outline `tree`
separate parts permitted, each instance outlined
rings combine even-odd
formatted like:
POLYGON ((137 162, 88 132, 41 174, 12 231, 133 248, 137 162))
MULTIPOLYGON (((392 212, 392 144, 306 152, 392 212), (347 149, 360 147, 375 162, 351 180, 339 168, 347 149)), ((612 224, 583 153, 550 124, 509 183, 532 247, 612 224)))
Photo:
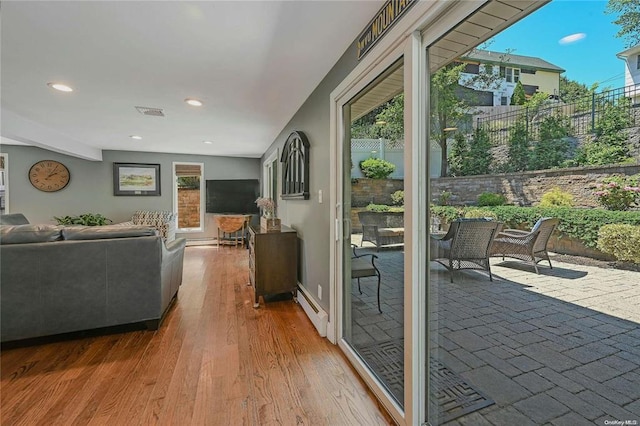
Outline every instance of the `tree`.
POLYGON ((491 151, 491 144, 487 132, 483 129, 479 128, 475 130, 472 140, 468 141, 463 134, 459 132, 455 134, 454 141, 449 158, 449 167, 450 175, 455 176, 465 176, 487 174, 490 172, 490 166, 493 159, 491 151))
POLYGON ((518 81, 514 89, 511 99, 511 105, 524 105, 526 101, 526 97, 523 85, 520 80, 518 81))
POLYGON ((395 141, 404 139, 404 93, 400 93, 387 102, 379 106, 370 112, 352 122, 351 129, 351 137, 358 139, 374 139, 383 138, 395 141))
POLYGON ((469 147, 463 133, 457 132, 454 137, 454 142, 448 157, 449 167, 449 172, 451 176, 461 176, 466 175, 465 170, 465 164, 468 160, 469 156, 469 147))
POLYGON ((470 158, 468 164, 469 174, 472 175, 488 174, 490 172, 490 168, 493 158, 491 151, 491 143, 488 134, 485 129, 477 128, 474 133, 470 146, 470 158))
POLYGON ((559 92, 560 98, 563 102, 568 103, 573 103, 591 95, 591 91, 587 86, 576 81, 570 79, 564 76, 560 76, 559 92))
POLYGON ((604 13, 618 15, 617 19, 612 22, 621 27, 616 36, 625 39, 626 42, 625 47, 631 47, 640 44, 640 2, 637 0, 609 0, 604 13))
POLYGON ((509 134, 508 149, 508 155, 509 161, 507 165, 507 170, 511 172, 522 171, 527 170, 529 159, 529 147, 528 136, 526 128, 526 122, 522 119, 518 119, 515 124, 511 129, 509 134))
POLYGON ((441 149, 441 164, 440 177, 447 177, 448 161, 447 144, 448 134, 451 130, 456 127, 459 120, 464 116, 468 106, 464 100, 458 98, 456 91, 461 73, 466 65, 463 64, 449 64, 436 72, 431 79, 431 96, 430 96, 432 116, 432 139, 437 142, 441 149))
POLYGON ((569 118, 559 114, 546 116, 540 121, 539 130, 539 141, 534 145, 530 157, 529 169, 534 170, 547 169, 560 166, 565 160, 568 155, 570 144, 566 138, 570 133, 570 127, 569 118))
POLYGON ((376 116, 376 125, 381 127, 380 132, 380 137, 391 140, 391 141, 404 140, 404 93, 400 93, 387 103, 385 107, 376 116))

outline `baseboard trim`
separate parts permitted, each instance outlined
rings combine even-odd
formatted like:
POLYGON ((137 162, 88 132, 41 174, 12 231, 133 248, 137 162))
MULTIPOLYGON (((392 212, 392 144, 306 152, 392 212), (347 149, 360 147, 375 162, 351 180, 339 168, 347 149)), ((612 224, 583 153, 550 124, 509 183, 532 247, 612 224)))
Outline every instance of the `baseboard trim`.
POLYGON ((328 315, 309 294, 309 292, 298 282, 298 302, 301 306, 317 330, 321 337, 326 337, 327 331, 328 315))

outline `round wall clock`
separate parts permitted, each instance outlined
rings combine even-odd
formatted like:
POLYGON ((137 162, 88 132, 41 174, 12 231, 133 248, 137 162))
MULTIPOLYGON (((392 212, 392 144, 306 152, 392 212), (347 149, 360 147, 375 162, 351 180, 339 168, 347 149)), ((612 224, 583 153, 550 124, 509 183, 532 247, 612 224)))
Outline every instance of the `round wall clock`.
POLYGON ((53 192, 58 191, 66 187, 70 180, 70 174, 68 168, 63 164, 57 161, 51 160, 42 160, 32 165, 29 171, 29 181, 34 187, 42 191, 49 192, 53 192))

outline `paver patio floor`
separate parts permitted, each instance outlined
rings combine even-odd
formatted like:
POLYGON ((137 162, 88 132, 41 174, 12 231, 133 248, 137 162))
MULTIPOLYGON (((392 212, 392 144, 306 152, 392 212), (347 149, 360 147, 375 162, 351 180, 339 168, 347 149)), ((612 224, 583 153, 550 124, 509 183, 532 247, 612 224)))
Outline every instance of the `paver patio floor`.
MULTIPOLYGON (((429 305, 430 355, 440 360, 470 384, 494 400, 495 404, 451 421, 448 425, 526 425, 559 424, 568 425, 597 424, 604 425, 606 421, 640 421, 640 273, 636 272, 577 265, 553 261, 553 269, 542 265, 539 276, 523 262, 493 258, 492 262, 493 282, 481 271, 454 272, 454 283, 449 283, 449 272, 436 262, 430 262, 431 282, 429 305)), ((383 314, 376 312, 375 279, 362 280, 363 295, 359 294, 355 280, 352 292, 353 344, 355 348, 401 337, 403 332, 403 254, 401 250, 381 251, 377 261, 382 273, 381 299, 383 314)))

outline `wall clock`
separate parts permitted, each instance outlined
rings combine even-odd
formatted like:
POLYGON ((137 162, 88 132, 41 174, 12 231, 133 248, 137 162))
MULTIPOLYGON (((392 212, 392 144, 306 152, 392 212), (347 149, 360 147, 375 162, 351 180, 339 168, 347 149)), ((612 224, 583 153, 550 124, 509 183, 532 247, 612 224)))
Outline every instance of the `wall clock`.
POLYGON ((57 161, 51 160, 42 160, 32 165, 29 171, 29 182, 36 188, 45 192, 53 192, 58 191, 66 187, 70 180, 70 173, 67 167, 63 164, 57 161))

